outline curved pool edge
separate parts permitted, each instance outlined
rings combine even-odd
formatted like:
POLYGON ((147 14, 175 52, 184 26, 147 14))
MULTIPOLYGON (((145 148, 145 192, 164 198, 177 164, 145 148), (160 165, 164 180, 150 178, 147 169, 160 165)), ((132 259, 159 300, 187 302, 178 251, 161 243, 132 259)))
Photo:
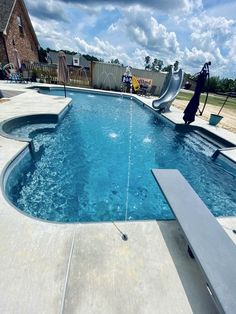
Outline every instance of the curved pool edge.
MULTIPOLYGON (((51 113, 50 114, 42 113, 30 115, 24 115, 15 117, 5 120, 0 123, 0 135, 7 139, 24 143, 25 145, 8 160, 1 171, 0 176, 0 189, 3 197, 8 204, 15 210, 26 217, 33 219, 40 222, 44 222, 56 224, 70 224, 68 223, 45 220, 28 214, 23 211, 13 204, 13 202, 9 198, 6 192, 6 188, 7 182, 9 178, 13 171, 16 171, 16 168, 19 168, 19 164, 25 162, 27 158, 30 158, 30 162, 32 162, 32 155, 34 152, 33 140, 29 138, 23 138, 11 135, 7 132, 10 132, 12 128, 16 128, 27 124, 44 123, 54 123, 58 125, 63 119, 67 113, 71 109, 72 103, 71 100, 59 114, 55 114, 51 113)), ((71 222, 71 224, 75 224, 80 222, 71 222)))
POLYGON ((18 167, 21 162, 27 162, 26 159, 29 158, 31 163, 32 159, 31 151, 28 143, 25 143, 24 147, 13 156, 8 162, 3 169, 0 176, 0 192, 4 198, 4 199, 13 210, 27 218, 32 219, 35 221, 49 224, 58 225, 69 225, 104 224, 111 224, 109 223, 122 224, 136 222, 148 222, 153 221, 162 222, 175 221, 175 218, 165 219, 153 219, 129 220, 101 221, 84 221, 86 222, 74 221, 67 222, 59 221, 52 221, 43 219, 29 214, 20 209, 15 205, 12 202, 9 198, 6 192, 6 185, 10 175, 16 170, 21 171, 21 168, 18 167))
MULTIPOLYGON (((68 106, 67 104, 58 114, 52 113, 49 114, 43 113, 25 115, 14 117, 3 121, 0 125, 1 126, 0 131, 0 135, 1 135, 13 140, 26 142, 28 143, 27 147, 31 147, 31 139, 20 139, 17 137, 10 135, 2 129, 2 125, 9 122, 13 123, 14 127, 18 126, 17 125, 17 121, 21 123, 27 121, 29 124, 31 118, 34 123, 45 122, 55 122, 60 123, 71 106, 71 100, 67 99, 69 100, 68 106)), ((16 167, 21 159, 18 155, 21 155, 25 148, 20 151, 8 161, 3 170, 0 177, 1 183, 1 187, 2 193, 6 201, 15 209, 21 214, 27 217, 32 218, 38 221, 56 224, 78 224, 82 222, 61 222, 44 220, 28 214, 16 207, 9 199, 5 192, 5 176, 10 167, 16 167)), ((147 100, 151 100, 145 98, 130 94, 125 96, 130 99, 134 99, 135 101, 151 110, 154 114, 168 122, 172 125, 176 126, 178 124, 168 117, 168 118, 164 115, 160 114, 154 110, 147 104, 147 100)), ((115 93, 107 92, 105 93, 111 95, 115 93)), ((53 88, 57 90, 61 88, 55 87, 53 88)), ((120 93, 116 93, 117 96, 120 97, 120 93)), ((98 223, 96 222, 84 222, 87 223, 98 223)), ((77 88, 72 90, 78 90, 77 88)), ((87 90, 87 93, 91 91, 87 90)), ((102 91, 100 94, 104 94, 102 91)), ((223 216, 218 218, 224 218, 223 216)), ((104 221, 108 223, 110 221, 104 221)), ((170 221, 173 219, 169 219, 170 221)), ((121 221, 117 221, 120 223, 121 221)))
MULTIPOLYGON (((88 274, 91 270, 91 257, 95 251, 96 255, 94 274, 99 278, 104 274, 108 278, 114 278, 114 265, 124 265, 121 270, 128 273, 137 267, 136 260, 143 256, 143 265, 153 273, 159 274, 159 264, 155 261, 162 261, 162 265, 174 265, 173 261, 180 265, 190 273, 196 274, 190 282, 194 282, 194 287, 198 286, 197 295, 197 302, 205 305, 205 299, 202 295, 203 288, 198 283, 199 273, 192 269, 193 263, 185 263, 186 258, 180 259, 176 256, 170 257, 171 247, 184 247, 181 234, 176 223, 168 222, 159 224, 154 221, 136 222, 118 222, 118 226, 128 235, 130 241, 122 241, 118 232, 111 223, 83 224, 64 224, 42 223, 37 220, 12 210, 3 200, 1 207, 6 207, 6 213, 2 213, 0 222, 1 232, 1 257, 0 266, 1 284, 0 291, 2 312, 18 313, 20 307, 22 312, 31 313, 37 309, 38 313, 48 312, 52 313, 60 311, 65 299, 79 308, 88 300, 90 300, 91 292, 96 294, 98 286, 92 285, 90 291, 83 289, 85 281, 83 276, 78 278, 78 274, 88 274), (74 287, 80 287, 79 291, 83 298, 78 298, 78 293, 74 295, 68 294, 67 286, 74 287), (124 254, 116 254, 123 251, 130 253, 128 257, 129 263, 124 263, 124 254), (163 238, 163 231, 164 225, 168 227, 168 237, 163 238), (108 267, 104 268, 108 263, 102 263, 112 257, 108 267), (165 251, 160 250, 160 242, 165 246, 165 251), (166 245, 165 240, 169 245, 169 249, 166 245), (84 268, 81 273, 81 264, 84 268), (176 226, 176 230, 170 226, 176 226), (137 255, 137 259, 132 257, 137 255), (66 294, 62 296, 64 290, 66 294)), ((18 142, 12 154, 6 154, 5 160, 21 150, 28 143, 18 142)), ((149 277, 144 272, 138 271, 146 286, 150 287, 149 277)), ((171 280, 170 289, 178 291, 183 288, 175 281, 171 280)), ((187 304, 185 308, 189 309, 189 299, 181 295, 181 306, 187 304)), ((129 289, 121 289, 121 299, 126 300, 129 289)), ((105 284, 102 291, 104 295, 110 292, 111 285, 105 284)), ((13 140, 4 139, 5 145, 15 144, 13 140)), ((157 286, 152 287, 146 291, 159 291, 157 286)), ((178 273, 173 271, 171 278, 178 278, 178 273)), ((120 289, 119 280, 113 288, 120 289)), ((96 305, 100 306, 102 298, 98 298, 96 305)), ((138 292, 141 301, 144 296, 138 292)), ((2 169, 2 163, 0 159, 0 169, 2 169)), ((120 278, 119 273, 116 278, 120 278)), ((165 286, 167 291, 169 286, 165 286)), ((168 267, 168 276, 170 272, 168 267)))
MULTIPOLYGON (((71 222, 69 223, 53 221, 45 220, 31 215, 25 212, 16 206, 9 198, 6 191, 6 186, 9 178, 12 173, 13 172, 17 170, 15 169, 21 170, 21 168, 19 169, 19 165, 22 161, 22 163, 27 163, 27 158, 29 158, 31 163, 32 162, 32 158, 31 151, 30 147, 28 143, 25 143, 25 146, 12 157, 5 166, 2 171, 0 177, 0 191, 4 199, 11 208, 12 209, 21 215, 26 218, 32 219, 34 221, 45 223, 60 225, 70 225, 79 224, 79 222, 71 222)), ((26 165, 24 164, 23 168, 26 165)))
MULTIPOLYGON (((6 191, 6 185, 8 181, 10 175, 15 171, 22 171, 21 167, 19 167, 21 162, 23 163, 32 162, 32 155, 30 147, 28 143, 25 143, 24 147, 23 147, 10 159, 1 172, 0 177, 0 192, 4 198, 4 199, 11 208, 24 217, 31 219, 35 221, 49 224, 58 225, 69 225, 104 224, 111 224, 109 223, 122 224, 136 222, 148 222, 153 221, 162 222, 175 221, 175 218, 165 219, 146 219, 136 220, 138 219, 130 220, 126 220, 104 221, 84 221, 86 222, 74 221, 65 222, 61 221, 55 221, 43 219, 29 214, 25 212, 16 206, 9 198, 6 191), (30 160, 26 161, 28 157, 30 160)), ((24 164, 22 167, 26 166, 24 164)))
MULTIPOLYGON (((0 123, 0 152, 1 156, 0 165, 0 199, 2 199, 0 212, 0 216, 8 216, 17 217, 17 220, 22 221, 21 216, 22 217, 32 220, 33 217, 26 215, 12 204, 7 197, 3 188, 4 178, 7 169, 17 158, 17 156, 22 154, 22 151, 33 149, 32 140, 28 138, 22 138, 9 134, 7 128, 7 122, 8 124, 16 127, 18 122, 25 124, 31 120, 44 123, 45 120, 54 120, 59 124, 72 105, 72 99, 68 97, 67 98, 61 97, 50 96, 39 94, 34 90, 29 90, 25 87, 24 89, 25 93, 11 98, 9 102, 2 109, 0 123), (6 129, 3 128, 5 124, 6 129)), ((33 221, 41 221, 35 218, 33 221)), ((15 86, 11 88, 15 89, 15 86)))
POLYGON ((61 112, 58 113, 60 114, 52 113, 46 113, 26 114, 12 117, 8 119, 6 119, 0 122, 0 136, 2 136, 11 139, 30 143, 32 140, 29 138, 23 138, 10 134, 11 130, 15 128, 23 126, 29 124, 52 123, 57 124, 61 122, 66 114, 70 109, 72 105, 72 101, 70 101, 61 112))

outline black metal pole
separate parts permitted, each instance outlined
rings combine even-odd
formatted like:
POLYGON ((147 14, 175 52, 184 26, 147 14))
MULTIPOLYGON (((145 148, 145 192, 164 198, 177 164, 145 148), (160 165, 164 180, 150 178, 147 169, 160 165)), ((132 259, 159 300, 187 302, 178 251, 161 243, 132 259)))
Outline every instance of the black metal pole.
POLYGON ((208 98, 208 91, 207 89, 207 94, 205 100, 202 110, 201 112, 200 110, 200 115, 201 117, 206 106, 208 98))
POLYGON ((65 99, 66 97, 66 87, 64 82, 64 89, 65 99))
POLYGON ((219 115, 222 110, 228 99, 229 95, 227 95, 227 96, 219 111, 218 114, 219 115))
POLYGON ((207 103, 209 90, 209 65, 211 64, 207 63, 206 62, 207 72, 207 92, 204 104, 202 110, 200 111, 200 115, 201 117, 203 113, 207 103))

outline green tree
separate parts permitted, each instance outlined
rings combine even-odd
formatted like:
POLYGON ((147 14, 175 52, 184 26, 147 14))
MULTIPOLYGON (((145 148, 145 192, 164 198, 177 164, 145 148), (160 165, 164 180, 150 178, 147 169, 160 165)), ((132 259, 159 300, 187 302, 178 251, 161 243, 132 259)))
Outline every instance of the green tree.
POLYGON ((189 73, 184 73, 184 78, 186 81, 193 80, 193 76, 189 73))
POLYGON ((156 57, 152 63, 151 69, 154 71, 159 71, 161 70, 163 66, 163 62, 162 60, 158 60, 156 57))
POLYGON ((74 51, 65 50, 62 50, 65 54, 70 55, 74 55, 78 53, 74 51))
POLYGON ((97 58, 93 56, 91 56, 87 54, 88 55, 84 55, 82 56, 86 58, 84 59, 87 59, 89 61, 99 61, 98 58, 97 58))
POLYGON ((83 54, 83 58, 84 56, 86 60, 87 59, 89 61, 101 61, 99 59, 93 56, 91 56, 87 54, 83 54))
POLYGON ((209 91, 214 93, 215 92, 219 91, 220 89, 220 78, 218 77, 210 77, 209 80, 209 91))
POLYGON ((151 64, 149 63, 151 63, 151 59, 150 56, 146 56, 145 59, 145 70, 150 69, 151 68, 151 64))
POLYGON ((47 51, 41 47, 40 48, 38 52, 39 56, 39 62, 46 63, 47 61, 47 51))
POLYGON ((78 53, 74 51, 65 50, 61 49, 58 50, 52 49, 48 47, 45 49, 46 53, 47 53, 51 51, 52 52, 57 52, 62 51, 66 54, 70 55, 74 55, 78 53))
POLYGON ((223 78, 221 81, 221 87, 224 93, 225 92, 233 92, 235 89, 235 80, 226 78, 223 78))
POLYGON ((113 64, 117 64, 120 65, 120 61, 116 58, 117 59, 111 59, 111 63, 113 64))
POLYGON ((172 65, 168 65, 166 66, 161 70, 165 72, 170 72, 171 70, 172 65))
POLYGON ((178 69, 179 63, 180 62, 176 60, 173 66, 174 66, 174 71, 177 71, 178 69))

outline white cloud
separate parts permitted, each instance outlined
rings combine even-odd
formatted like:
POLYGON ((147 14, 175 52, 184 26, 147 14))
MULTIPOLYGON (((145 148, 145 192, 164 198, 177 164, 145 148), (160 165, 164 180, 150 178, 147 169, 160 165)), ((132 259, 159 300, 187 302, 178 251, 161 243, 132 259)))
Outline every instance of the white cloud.
POLYGON ((195 69, 198 69, 199 65, 200 65, 208 61, 210 61, 214 63, 215 59, 215 58, 212 53, 206 52, 204 51, 195 47, 194 46, 191 50, 187 48, 184 51, 183 60, 185 60, 185 64, 187 67, 191 67, 195 69))
POLYGON ((223 57, 219 48, 216 48, 214 54, 210 52, 195 48, 194 46, 191 50, 187 48, 185 49, 182 60, 182 64, 186 72, 195 73, 199 72, 201 68, 205 62, 211 61, 212 64, 210 68, 210 72, 212 76, 228 76, 225 74, 229 72, 230 63, 229 60, 228 60, 223 57))
POLYGON ((192 42, 194 46, 198 46, 197 47, 207 51, 211 51, 215 49, 216 49, 216 43, 214 39, 214 37, 211 31, 206 31, 201 33, 199 32, 193 32, 190 36, 192 42))
POLYGON ((179 54, 180 50, 178 41, 175 32, 168 32, 167 28, 162 24, 160 23, 149 13, 138 6, 134 7, 123 10, 124 17, 118 20, 116 24, 113 23, 109 28, 109 32, 121 32, 119 31, 125 32, 128 37, 130 37, 133 42, 150 51, 154 51, 159 54, 163 56, 167 53, 170 54, 179 54))
POLYGON ((229 19, 235 19, 236 6, 236 2, 234 0, 228 1, 219 1, 216 3, 213 4, 215 5, 207 9, 207 11, 208 15, 218 17, 225 17, 229 19))
MULTIPOLYGON (((230 39, 225 42, 225 46, 228 50, 229 51, 228 56, 230 67, 234 67, 235 69, 235 73, 236 71, 236 33, 234 33, 230 39)), ((235 75, 236 77, 236 74, 235 75)))
POLYGON ((26 4, 29 11, 32 16, 34 16, 39 19, 48 20, 55 20, 59 21, 68 22, 69 20, 65 12, 64 7, 61 2, 50 0, 45 1, 45 0, 36 1, 32 0, 26 0, 26 4))
POLYGON ((206 31, 207 30, 213 30, 219 34, 221 35, 225 35, 230 34, 232 27, 235 26, 235 21, 231 19, 228 19, 224 17, 216 17, 207 15, 206 12, 205 12, 200 15, 201 16, 191 18, 189 21, 189 25, 192 30, 195 31, 201 32, 202 30, 206 31))
POLYGON ((113 23, 109 26, 108 31, 108 32, 112 33, 113 32, 119 31, 118 23, 116 22, 117 23, 113 23))
POLYGON ((130 61, 126 64, 128 64, 134 67, 140 68, 144 68, 145 63, 144 61, 146 56, 149 55, 147 51, 144 49, 142 49, 136 48, 130 56, 130 61))
POLYGON ((114 10, 114 8, 134 7, 134 6, 142 8, 148 8, 148 10, 152 9, 168 13, 176 14, 178 12, 186 13, 188 14, 195 10, 203 8, 202 0, 155 0, 156 1, 150 0, 146 0, 145 2, 136 0, 128 0, 130 1, 124 0, 80 0, 78 4, 78 0, 61 0, 61 2, 77 5, 82 9, 91 12, 97 12, 97 13, 101 10, 105 8, 108 10, 114 10))
POLYGON ((128 1, 119 0, 115 1, 85 0, 80 1, 60 0, 41 0, 37 2, 30 0, 25 0, 33 14, 32 20, 39 40, 43 47, 72 50, 93 55, 108 61, 117 57, 123 63, 139 68, 144 66, 144 58, 148 55, 154 58, 162 59, 165 65, 173 64, 175 60, 180 61, 180 65, 184 70, 192 73, 199 71, 204 62, 212 60, 212 70, 216 75, 231 76, 236 75, 236 19, 224 17, 209 15, 209 11, 202 11, 202 0, 162 0, 141 2, 132 0, 128 1), (110 26, 106 25, 109 20, 110 26))
POLYGON ((118 46, 114 46, 108 41, 101 40, 100 38, 96 37, 94 39, 93 44, 89 43, 83 39, 77 36, 75 39, 75 41, 77 45, 78 50, 83 54, 89 54, 99 57, 97 58, 102 58, 106 60, 107 61, 118 58, 121 62, 128 62, 126 61, 130 59, 129 58, 127 54, 122 51, 124 51, 122 47, 118 46))
POLYGON ((53 49, 60 50, 60 49, 75 50, 75 45, 70 35, 70 31, 68 29, 62 28, 62 25, 55 21, 46 21, 42 24, 41 20, 35 19, 32 22, 34 29, 39 40, 39 42, 44 43, 44 47, 49 47, 53 49))
POLYGON ((176 20, 179 25, 184 24, 193 32, 189 34, 190 40, 187 44, 189 46, 184 49, 184 53, 182 59, 183 63, 189 71, 199 68, 201 64, 209 60, 212 61, 212 72, 215 75, 220 75, 224 76, 228 73, 234 71, 232 65, 236 66, 234 57, 235 53, 234 44, 236 36, 236 21, 232 19, 228 19, 224 17, 219 17, 209 16, 206 12, 202 12, 201 16, 195 16, 189 19, 183 18, 185 19, 177 18, 176 20))

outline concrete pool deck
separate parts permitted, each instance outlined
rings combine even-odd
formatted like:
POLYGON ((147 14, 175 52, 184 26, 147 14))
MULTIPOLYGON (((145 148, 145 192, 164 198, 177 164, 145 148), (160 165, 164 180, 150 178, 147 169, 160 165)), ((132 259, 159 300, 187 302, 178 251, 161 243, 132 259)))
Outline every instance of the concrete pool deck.
MULTIPOLYGON (((174 221, 166 222, 149 221, 129 222, 120 222, 116 224, 128 237, 128 241, 123 241, 116 227, 111 223, 79 224, 56 224, 39 221, 26 216, 19 212, 8 203, 0 190, 0 228, 1 232, 0 245, 0 313, 73 313, 100 314, 113 313, 146 314, 159 313, 216 313, 216 309, 207 290, 197 263, 189 257, 186 249, 187 245, 178 223, 174 221)), ((0 104, 0 121, 20 115, 40 113, 60 113, 69 102, 68 98, 38 94, 35 90, 24 90, 29 84, 16 84, 0 82, 0 89, 7 90, 25 91, 25 93, 12 98, 7 102, 0 104)), ((7 163, 28 144, 0 136, 0 168, 1 174, 7 163)), ((236 228, 236 217, 218 219, 232 240, 236 243, 236 236, 231 230, 236 228)), ((173 120, 178 118, 178 111, 173 111, 173 120)), ((150 99, 141 97, 142 101, 150 103, 150 99)))

